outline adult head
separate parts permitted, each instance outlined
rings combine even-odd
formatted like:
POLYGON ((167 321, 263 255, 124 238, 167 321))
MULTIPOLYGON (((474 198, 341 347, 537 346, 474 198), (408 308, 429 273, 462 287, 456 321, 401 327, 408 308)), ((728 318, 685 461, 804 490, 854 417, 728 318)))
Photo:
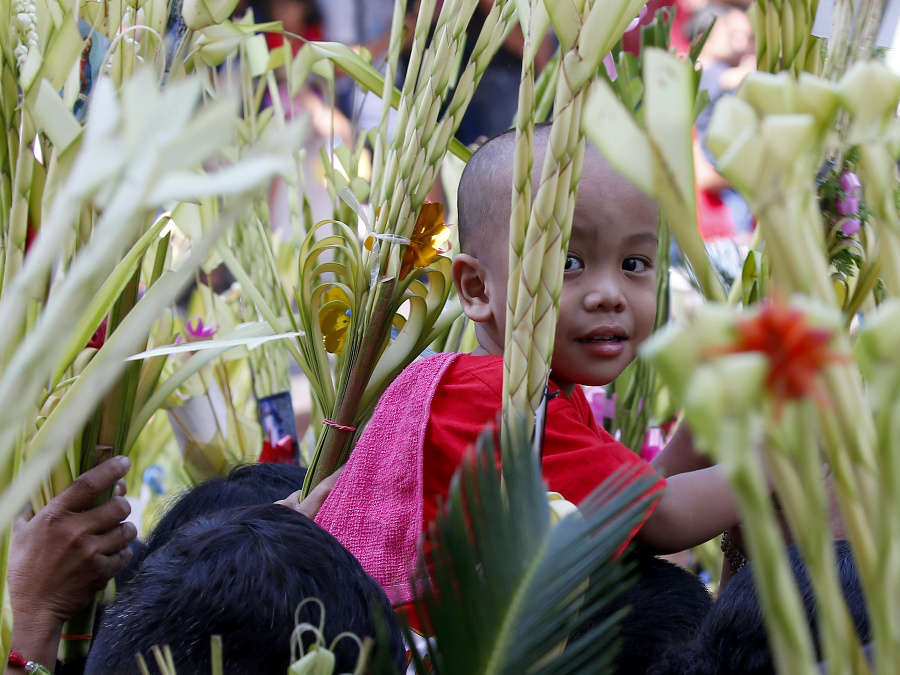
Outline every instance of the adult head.
MULTIPOLYGON (((358 562, 328 533, 300 514, 277 503, 226 510, 191 522, 174 533, 167 543, 145 559, 132 582, 109 608, 88 659, 85 674, 139 674, 135 655, 140 653, 150 665, 152 646, 170 645, 178 673, 210 673, 210 636, 222 636, 225 675, 258 675, 286 672, 290 659, 290 646, 297 607, 307 598, 319 598, 325 607, 324 635, 327 646, 342 632, 349 631, 361 638, 376 637, 374 613, 382 613, 391 639, 376 648, 387 650, 400 665, 404 657, 399 632, 388 601, 380 587, 362 569, 358 562)), ((337 672, 352 672, 357 661, 358 645, 345 638, 336 644, 337 672)), ((300 613, 300 621, 320 625, 319 606, 308 602, 300 613)), ((305 634, 305 644, 311 643, 311 634, 305 634)))
POLYGON ((284 499, 302 487, 307 469, 295 465, 262 463, 242 465, 233 468, 226 477, 213 477, 187 490, 179 496, 154 528, 146 542, 147 546, 142 555, 141 560, 168 542, 176 530, 193 520, 222 510, 236 507, 271 503, 284 499))
MULTIPOLYGON (((663 656, 659 664, 649 671, 652 675, 766 675, 775 672, 774 664, 750 566, 748 564, 733 578, 722 592, 701 626, 693 643, 681 649, 674 649, 663 656)), ((870 633, 866 604, 849 544, 845 542, 835 542, 835 549, 838 577, 845 602, 857 633, 864 643, 869 641, 870 633)), ((818 638, 818 620, 813 590, 799 551, 794 545, 787 552, 820 661, 822 656, 818 638)))

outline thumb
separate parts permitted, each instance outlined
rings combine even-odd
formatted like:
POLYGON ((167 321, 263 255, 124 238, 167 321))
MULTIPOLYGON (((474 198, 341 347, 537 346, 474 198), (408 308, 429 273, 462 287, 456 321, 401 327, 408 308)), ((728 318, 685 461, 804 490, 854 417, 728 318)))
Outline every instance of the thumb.
POLYGON ((296 510, 309 518, 314 520, 320 509, 332 490, 339 478, 343 468, 342 467, 321 481, 311 492, 307 497, 294 508, 296 510))
POLYGON ((81 475, 68 487, 48 504, 71 512, 80 512, 91 508, 102 495, 115 486, 118 480, 125 476, 131 465, 129 458, 119 456, 109 459, 81 475))
POLYGON ((33 511, 30 507, 26 507, 15 520, 13 524, 13 532, 20 532, 26 527, 28 522, 33 518, 33 511))

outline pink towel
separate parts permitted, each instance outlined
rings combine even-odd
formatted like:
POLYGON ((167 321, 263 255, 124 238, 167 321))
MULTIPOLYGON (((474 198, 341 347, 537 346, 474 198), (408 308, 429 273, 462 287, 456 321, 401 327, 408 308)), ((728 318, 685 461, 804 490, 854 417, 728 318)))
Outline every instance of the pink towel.
POLYGON ((417 543, 423 530, 423 448, 432 400, 437 387, 447 369, 460 354, 440 353, 413 363, 400 374, 382 396, 365 431, 357 443, 338 481, 316 517, 316 522, 335 536, 360 562, 367 573, 379 582, 394 605, 409 603, 412 598, 410 580, 417 554, 417 543))

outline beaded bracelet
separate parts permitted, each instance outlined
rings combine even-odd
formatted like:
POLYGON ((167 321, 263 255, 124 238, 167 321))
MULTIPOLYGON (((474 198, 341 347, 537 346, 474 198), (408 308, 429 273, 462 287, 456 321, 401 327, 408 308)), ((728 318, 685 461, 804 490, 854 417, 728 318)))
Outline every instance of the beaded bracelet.
POLYGON ((46 675, 51 675, 50 671, 40 664, 33 661, 27 660, 20 654, 12 650, 9 655, 8 664, 13 667, 22 668, 29 674, 46 675))
POLYGON ((721 548, 726 558, 735 572, 740 571, 743 567, 747 565, 747 560, 730 536, 728 532, 722 534, 721 548))

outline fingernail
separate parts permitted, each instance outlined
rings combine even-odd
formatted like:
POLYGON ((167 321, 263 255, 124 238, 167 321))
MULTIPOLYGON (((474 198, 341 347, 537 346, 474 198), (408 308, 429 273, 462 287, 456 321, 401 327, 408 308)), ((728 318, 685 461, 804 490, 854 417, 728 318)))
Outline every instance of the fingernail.
POLYGON ((129 458, 125 456, 117 456, 116 458, 120 464, 123 469, 127 471, 131 468, 131 462, 129 458))

